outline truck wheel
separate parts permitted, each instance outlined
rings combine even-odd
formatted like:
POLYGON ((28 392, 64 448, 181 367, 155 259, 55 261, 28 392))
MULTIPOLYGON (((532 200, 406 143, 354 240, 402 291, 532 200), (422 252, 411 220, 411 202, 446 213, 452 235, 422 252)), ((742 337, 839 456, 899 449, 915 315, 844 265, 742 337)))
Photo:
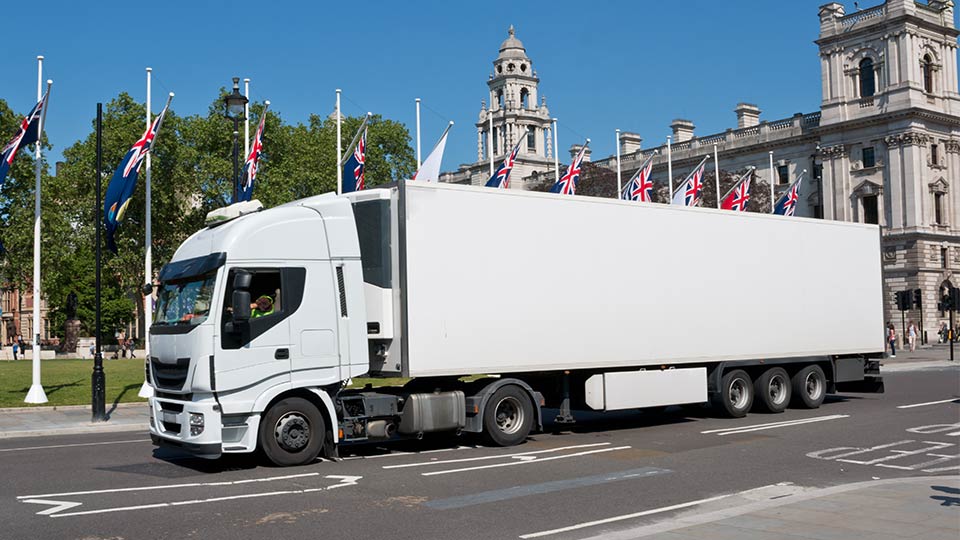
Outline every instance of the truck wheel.
POLYGON ((795 373, 792 378, 792 387, 795 406, 811 409, 817 408, 823 403, 826 392, 826 380, 823 370, 817 365, 809 365, 795 373))
POLYGON ((261 422, 259 433, 259 444, 266 457, 274 464, 280 466, 289 466, 300 465, 312 462, 319 454, 322 447, 325 434, 325 426, 321 413, 313 403, 302 398, 292 397, 281 400, 273 405, 266 413, 261 422))
POLYGON ((502 447, 515 445, 525 441, 532 428, 534 411, 529 396, 520 387, 513 385, 507 385, 496 390, 487 403, 483 415, 483 433, 485 441, 489 444, 502 447))
POLYGON ((755 392, 759 405, 765 410, 772 413, 779 413, 784 411, 790 403, 791 397, 791 380, 788 374, 783 368, 777 367, 773 367, 765 371, 755 382, 755 392))
POLYGON ((752 406, 754 390, 753 383, 750 377, 745 371, 737 369, 727 373, 722 377, 720 391, 715 397, 715 406, 729 417, 738 418, 745 416, 752 406))

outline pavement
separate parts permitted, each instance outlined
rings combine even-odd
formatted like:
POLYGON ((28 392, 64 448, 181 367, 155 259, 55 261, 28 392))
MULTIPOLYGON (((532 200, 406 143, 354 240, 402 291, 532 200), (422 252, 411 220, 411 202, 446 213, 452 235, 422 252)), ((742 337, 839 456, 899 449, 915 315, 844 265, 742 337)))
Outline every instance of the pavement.
MULTIPOLYGON (((960 538, 960 475, 951 473, 957 467, 947 467, 951 475, 909 476, 846 483, 824 487, 805 487, 799 483, 785 482, 566 527, 523 535, 519 538, 592 538, 610 540, 645 538, 660 540, 737 540, 856 539, 882 540, 900 538, 920 540, 960 538)), ((17 438, 130 431, 147 435, 147 407, 144 403, 120 404, 108 411, 110 421, 93 423, 89 406, 63 407, 0 408, 0 441, 17 438)), ((939 371, 960 364, 949 360, 948 345, 935 345, 912 352, 900 350, 897 357, 884 359, 882 372, 939 371)), ((960 436, 960 432, 951 432, 948 436, 960 436)), ((960 343, 956 352, 960 356, 960 343)))

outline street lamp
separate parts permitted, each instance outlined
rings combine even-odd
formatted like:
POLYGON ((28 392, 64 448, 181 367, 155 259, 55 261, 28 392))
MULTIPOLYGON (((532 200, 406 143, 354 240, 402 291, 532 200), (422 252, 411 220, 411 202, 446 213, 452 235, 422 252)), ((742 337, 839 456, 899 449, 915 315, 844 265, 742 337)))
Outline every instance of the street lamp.
POLYGON ((232 120, 234 124, 233 139, 233 178, 232 203, 237 202, 238 196, 239 174, 238 153, 239 121, 243 119, 243 114, 248 100, 239 90, 239 77, 233 77, 233 89, 232 93, 224 96, 224 101, 226 110, 225 117, 232 120))

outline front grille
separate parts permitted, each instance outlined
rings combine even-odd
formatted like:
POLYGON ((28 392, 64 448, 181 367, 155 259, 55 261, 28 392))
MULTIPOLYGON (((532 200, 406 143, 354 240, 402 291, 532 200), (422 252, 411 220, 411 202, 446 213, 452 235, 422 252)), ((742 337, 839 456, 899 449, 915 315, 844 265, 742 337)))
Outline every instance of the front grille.
POLYGON ((156 403, 157 403, 161 411, 173 412, 174 413, 179 413, 183 411, 184 407, 183 403, 174 403, 162 401, 157 400, 156 403))
POLYGON ((180 433, 181 427, 180 423, 167 422, 162 422, 163 427, 166 432, 176 433, 180 433))
POLYGON ((154 357, 150 359, 155 385, 158 388, 173 390, 181 390, 187 378, 190 362, 190 358, 179 358, 173 363, 168 363, 160 362, 158 358, 154 357))

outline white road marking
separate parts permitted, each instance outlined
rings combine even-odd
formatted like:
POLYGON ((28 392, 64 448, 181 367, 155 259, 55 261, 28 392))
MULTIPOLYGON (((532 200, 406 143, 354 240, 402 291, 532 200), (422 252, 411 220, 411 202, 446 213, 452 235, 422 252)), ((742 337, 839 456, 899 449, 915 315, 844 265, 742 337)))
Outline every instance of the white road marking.
POLYGON ((766 425, 747 426, 742 428, 731 428, 727 430, 716 430, 715 433, 719 436, 723 436, 765 430, 782 428, 833 420, 846 418, 850 415, 829 415, 831 416, 817 417, 766 425))
POLYGON ((556 456, 526 460, 464 468, 421 473, 422 476, 431 476, 472 471, 484 469, 504 467, 537 463, 594 454, 627 449, 632 448, 631 446, 620 446, 618 447, 606 448, 556 456))
MULTIPOLYGON (((362 476, 352 476, 328 475, 323 478, 339 480, 336 484, 319 488, 308 488, 292 490, 286 490, 199 499, 107 508, 63 513, 60 512, 80 505, 83 503, 71 501, 46 500, 34 498, 23 500, 23 497, 17 497, 24 503, 56 505, 36 513, 40 515, 46 515, 50 517, 67 517, 120 512, 167 507, 190 505, 233 500, 266 497, 289 494, 302 494, 326 491, 343 487, 356 485, 362 476)), ((203 486, 221 486, 242 483, 246 481, 228 482, 193 484, 185 485, 190 487, 203 486)), ((317 476, 317 474, 305 474, 273 478, 269 480, 296 478, 307 476, 317 476)), ((84 494, 92 494, 98 492, 77 492, 84 494)))
POLYGON ((0 449, 0 453, 7 452, 47 449, 60 448, 77 447, 114 444, 122 444, 144 442, 150 442, 150 439, 139 439, 137 440, 115 441, 84 443, 80 443, 56 445, 25 447, 0 449))
POLYGON ((828 416, 814 417, 775 422, 769 423, 744 426, 734 426, 723 428, 701 431, 701 434, 708 434, 732 431, 738 431, 747 429, 762 428, 773 428, 793 425, 799 422, 829 420, 837 418, 847 417, 849 415, 830 415, 828 416))
POLYGON ((373 459, 389 457, 394 457, 410 455, 432 454, 433 453, 447 452, 459 450, 472 449, 476 449, 476 447, 468 446, 459 446, 454 448, 445 448, 426 451, 404 452, 392 452, 384 454, 365 456, 350 456, 342 458, 342 461, 364 459, 373 459))
POLYGON ((585 528, 620 521, 686 508, 711 502, 728 497, 729 495, 720 496, 702 499, 665 507, 640 512, 587 522, 561 528, 544 531, 522 535, 519 538, 523 539, 536 538, 585 528))
POLYGON ((949 399, 936 401, 920 403, 908 405, 898 406, 897 409, 907 409, 917 407, 947 403, 956 402, 960 402, 960 399, 956 398, 949 399))
POLYGON ((280 480, 318 476, 321 473, 306 473, 300 474, 233 481, 215 482, 205 482, 165 485, 134 487, 71 492, 34 495, 21 496, 17 496, 17 499, 34 499, 48 497, 55 497, 76 496, 96 494, 158 490, 178 488, 222 486, 236 485, 259 482, 266 482, 280 480))
POLYGON ((514 458, 520 460, 531 460, 536 459, 533 455, 554 452, 564 450, 585 448, 610 445, 609 441, 603 443, 598 443, 563 447, 512 454, 496 455, 491 455, 478 457, 455 459, 439 461, 419 462, 417 463, 383 466, 382 469, 393 469, 435 465, 505 458, 514 458))
POLYGON ((55 505, 52 507, 36 513, 39 515, 48 515, 81 505, 83 503, 67 501, 61 501, 38 499, 34 499, 28 500, 21 501, 25 503, 55 505))

